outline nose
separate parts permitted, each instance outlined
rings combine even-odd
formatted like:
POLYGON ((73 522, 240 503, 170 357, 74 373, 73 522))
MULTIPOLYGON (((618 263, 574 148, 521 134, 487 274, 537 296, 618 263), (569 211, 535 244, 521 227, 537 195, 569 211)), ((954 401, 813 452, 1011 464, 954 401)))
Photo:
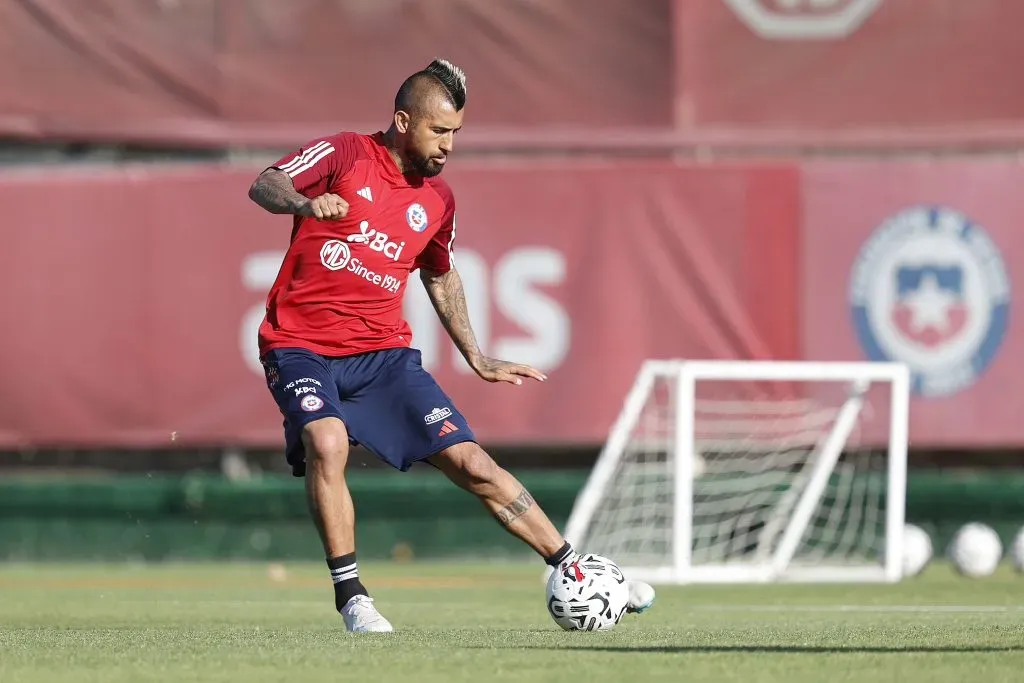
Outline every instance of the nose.
POLYGON ((452 151, 453 147, 454 140, 454 136, 452 132, 447 132, 441 139, 439 144, 439 148, 443 153, 448 154, 452 151))

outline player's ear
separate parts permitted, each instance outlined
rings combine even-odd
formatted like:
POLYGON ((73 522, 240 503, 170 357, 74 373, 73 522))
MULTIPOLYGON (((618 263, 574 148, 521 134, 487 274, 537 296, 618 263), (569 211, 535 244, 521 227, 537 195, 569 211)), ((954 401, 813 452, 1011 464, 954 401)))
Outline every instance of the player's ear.
POLYGON ((397 131, 403 134, 407 133, 411 125, 411 117, 407 112, 400 110, 394 113, 394 124, 397 131))

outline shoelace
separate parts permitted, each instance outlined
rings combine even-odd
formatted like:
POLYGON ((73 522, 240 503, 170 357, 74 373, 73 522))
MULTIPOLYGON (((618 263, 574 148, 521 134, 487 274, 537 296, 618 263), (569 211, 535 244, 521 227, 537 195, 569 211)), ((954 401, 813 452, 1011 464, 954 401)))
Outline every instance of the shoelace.
POLYGON ((352 612, 369 610, 373 610, 373 599, 366 597, 357 597, 351 604, 350 611, 352 612))

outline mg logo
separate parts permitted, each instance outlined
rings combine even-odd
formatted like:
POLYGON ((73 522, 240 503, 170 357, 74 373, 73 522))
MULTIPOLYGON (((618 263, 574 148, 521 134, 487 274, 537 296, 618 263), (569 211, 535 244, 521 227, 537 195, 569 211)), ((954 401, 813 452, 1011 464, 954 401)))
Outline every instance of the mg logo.
POLYGON ((855 32, 880 5, 883 0, 724 0, 750 29, 763 38, 778 40, 814 40, 843 38, 855 32))
POLYGON ((349 246, 344 242, 340 240, 333 239, 325 242, 322 247, 320 253, 322 264, 330 270, 335 271, 343 269, 349 262, 351 255, 349 246))

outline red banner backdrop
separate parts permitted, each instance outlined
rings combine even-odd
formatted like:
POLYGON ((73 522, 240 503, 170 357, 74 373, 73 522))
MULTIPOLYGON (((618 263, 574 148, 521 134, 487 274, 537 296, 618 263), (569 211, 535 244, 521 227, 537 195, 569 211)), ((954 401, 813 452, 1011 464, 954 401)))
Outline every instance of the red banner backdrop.
POLYGON ((495 129, 544 127, 663 126, 671 125, 671 0, 624 3, 617 0, 545 0, 541 2, 474 0, 368 0, 350 2, 234 0, 178 0, 174 2, 125 2, 121 0, 26 0, 0 4, 0 134, 93 139, 145 139, 216 143, 293 144, 336 128, 385 123, 401 80, 441 55, 465 68, 469 77, 469 106, 474 126, 495 129))
POLYGON ((1024 93, 1015 68, 1024 61, 1024 44, 1016 34, 1024 19, 1024 3, 1001 0, 588 0, 368 0, 345 2, 244 0, 152 2, 113 0, 23 0, 0 4, 0 134, 44 139, 133 140, 196 144, 290 145, 329 129, 381 125, 402 79, 437 55, 437 45, 470 74, 467 146, 629 146, 653 149, 692 144, 926 144, 964 140, 1017 145, 1024 137, 1024 93))
POLYGON ((682 125, 696 127, 793 131, 797 137, 864 129, 891 130, 895 141, 913 131, 943 129, 961 132, 1024 121, 1024 94, 1016 65, 1024 63, 1024 44, 1017 29, 1024 21, 1024 3, 997 0, 676 0, 676 89, 682 125))
POLYGON ((1024 321, 1010 308, 1024 297, 1024 277, 1019 270, 1024 261, 1024 169, 1016 162, 963 161, 942 163, 814 163, 803 166, 803 337, 805 356, 811 359, 889 358, 908 363, 914 372, 916 394, 911 407, 911 445, 956 446, 1020 446, 1024 441, 1024 428, 1018 403, 1024 381, 1024 321))
MULTIPOLYGON (((474 321, 486 352, 536 364, 551 374, 547 384, 518 387, 489 385, 471 375, 456 357, 414 278, 406 308, 426 361, 487 443, 601 442, 642 360, 649 357, 793 357, 796 353, 798 170, 786 166, 680 167, 670 165, 474 167, 464 163, 446 172, 457 194, 460 232, 456 260, 466 282, 474 321)), ((0 252, 0 352, 5 360, 0 400, 0 447, 61 444, 143 446, 177 444, 280 444, 280 417, 264 385, 255 357, 255 327, 288 239, 290 220, 265 214, 246 199, 246 191, 255 171, 148 169, 44 171, 0 176, 0 202, 5 208, 4 247, 0 252)))

